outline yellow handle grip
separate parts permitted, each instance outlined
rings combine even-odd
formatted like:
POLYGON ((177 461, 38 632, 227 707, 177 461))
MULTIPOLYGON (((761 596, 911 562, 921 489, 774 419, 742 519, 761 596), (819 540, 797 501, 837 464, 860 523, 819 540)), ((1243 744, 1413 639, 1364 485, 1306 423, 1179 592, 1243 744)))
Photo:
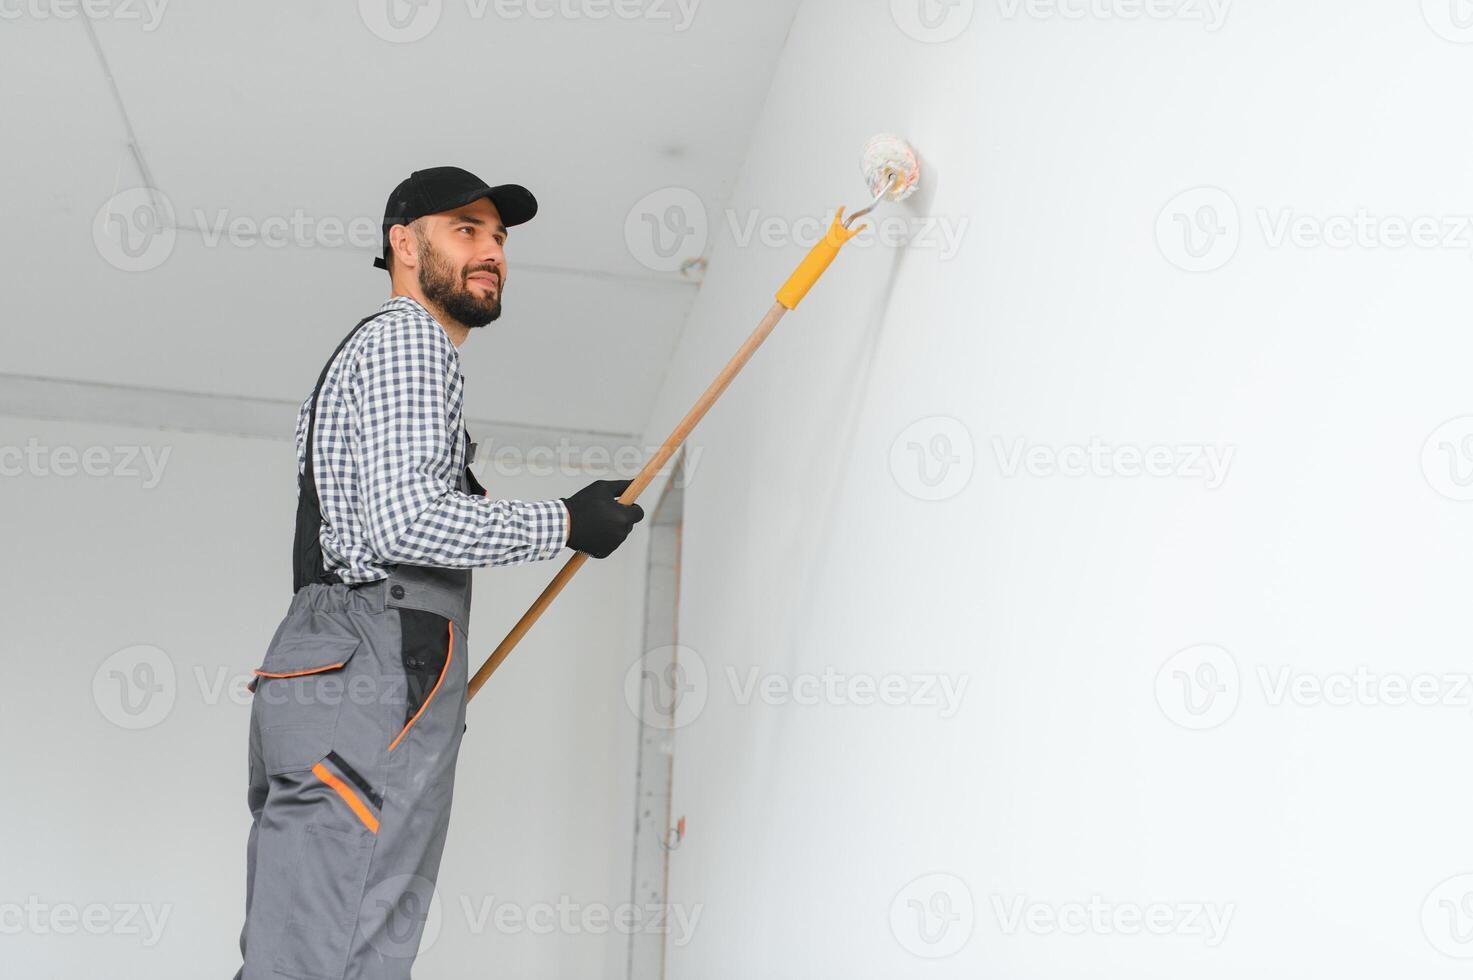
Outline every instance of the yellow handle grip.
POLYGON ((796 308, 812 286, 830 265, 843 245, 867 226, 861 225, 851 230, 844 227, 841 221, 843 210, 842 205, 837 211, 830 227, 824 237, 809 252, 776 294, 776 301, 788 310, 796 308))

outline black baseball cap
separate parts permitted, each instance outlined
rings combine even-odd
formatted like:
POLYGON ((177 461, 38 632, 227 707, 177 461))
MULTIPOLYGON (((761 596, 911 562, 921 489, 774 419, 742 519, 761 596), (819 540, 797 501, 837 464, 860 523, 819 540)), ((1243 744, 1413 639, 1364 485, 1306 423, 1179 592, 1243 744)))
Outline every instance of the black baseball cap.
POLYGON ((527 222, 535 216, 538 206, 535 197, 525 187, 515 184, 489 185, 473 174, 461 168, 444 166, 414 172, 393 190, 386 205, 382 227, 382 255, 373 261, 376 268, 387 269, 386 260, 390 252, 389 231, 393 225, 408 224, 423 216, 456 209, 482 197, 488 198, 496 207, 504 225, 508 227, 527 222))

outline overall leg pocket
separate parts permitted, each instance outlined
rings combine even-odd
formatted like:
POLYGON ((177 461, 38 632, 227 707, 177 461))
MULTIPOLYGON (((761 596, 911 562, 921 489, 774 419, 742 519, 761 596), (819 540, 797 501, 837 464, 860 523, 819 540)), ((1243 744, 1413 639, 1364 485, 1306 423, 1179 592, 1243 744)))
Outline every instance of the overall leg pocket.
POLYGON ((390 751, 396 748, 408 732, 428 709, 441 689, 454 657, 458 655, 454 641, 454 628, 451 620, 432 612, 403 608, 398 610, 401 630, 401 655, 407 687, 406 704, 402 727, 389 746, 390 751))
POLYGON ((358 922, 375 836, 365 830, 347 830, 310 822, 302 827, 302 848, 294 870, 295 879, 282 942, 272 964, 277 973, 300 980, 343 980, 347 965, 347 960, 358 922))
POLYGON ((342 702, 346 695, 345 668, 361 644, 359 637, 333 621, 310 622, 302 629, 284 633, 275 640, 247 688, 253 691, 260 722, 262 756, 268 776, 307 770, 324 759, 331 750, 342 702))

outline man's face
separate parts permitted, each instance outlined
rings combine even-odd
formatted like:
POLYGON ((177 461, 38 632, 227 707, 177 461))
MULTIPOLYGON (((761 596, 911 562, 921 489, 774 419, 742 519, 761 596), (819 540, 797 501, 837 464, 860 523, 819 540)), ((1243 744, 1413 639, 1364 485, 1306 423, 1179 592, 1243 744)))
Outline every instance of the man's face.
POLYGON ((481 327, 499 318, 507 264, 503 250, 507 235, 498 211, 488 199, 482 198, 454 211, 427 216, 416 231, 419 264, 418 275, 420 287, 427 299, 441 306, 448 315, 468 327, 481 327))

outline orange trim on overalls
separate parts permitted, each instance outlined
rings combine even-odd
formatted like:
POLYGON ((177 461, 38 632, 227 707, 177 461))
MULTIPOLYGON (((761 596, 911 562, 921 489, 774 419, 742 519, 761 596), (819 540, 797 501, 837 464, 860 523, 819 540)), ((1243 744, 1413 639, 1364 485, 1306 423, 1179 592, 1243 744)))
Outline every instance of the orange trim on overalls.
POLYGON ((274 673, 268 672, 258 669, 254 671, 255 674, 266 677, 279 678, 295 677, 307 675, 343 667, 347 661, 342 662, 308 670, 296 672, 282 673, 274 673))
POLYGON ((439 678, 421 707, 403 728, 390 745, 388 750, 392 751, 429 705, 442 683, 449 668, 453 654, 453 621, 448 624, 447 653, 445 663, 439 678))
POLYGON ((348 805, 370 831, 376 834, 379 829, 379 821, 348 785, 331 772, 321 763, 317 763, 312 770, 315 775, 335 791, 348 805))

